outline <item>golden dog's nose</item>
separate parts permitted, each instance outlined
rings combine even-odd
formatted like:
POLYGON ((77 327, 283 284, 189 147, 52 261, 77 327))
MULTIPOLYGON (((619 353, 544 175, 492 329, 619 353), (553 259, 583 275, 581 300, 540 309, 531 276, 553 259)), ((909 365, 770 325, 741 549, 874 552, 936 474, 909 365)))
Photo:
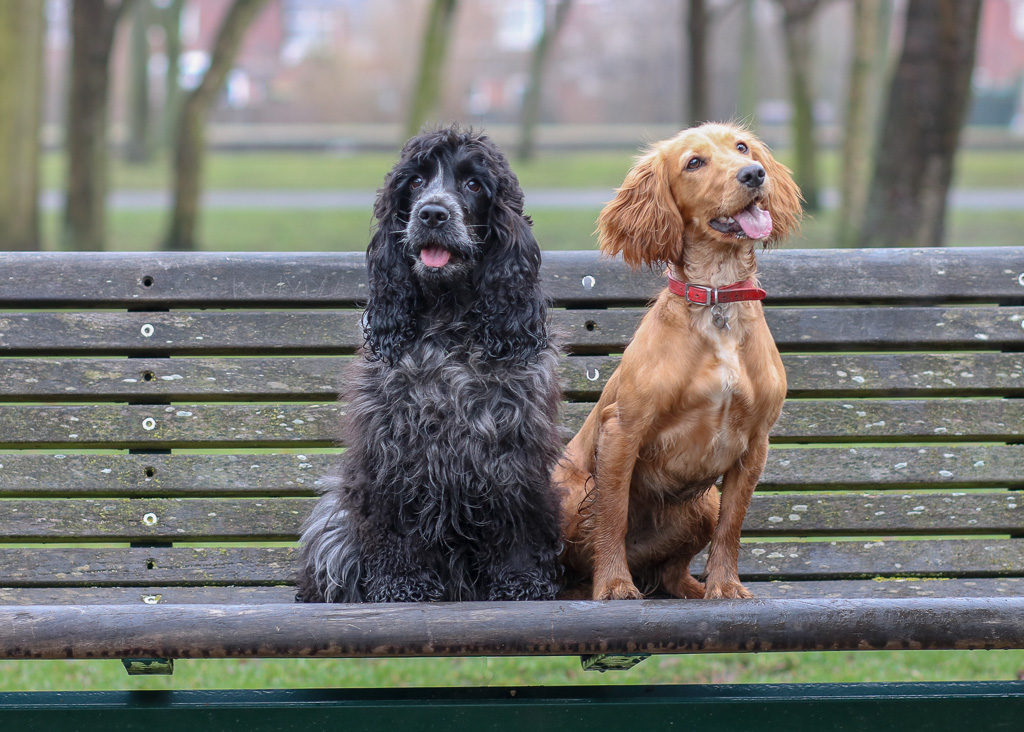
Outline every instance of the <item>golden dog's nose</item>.
POLYGON ((759 188, 764 182, 766 175, 765 169, 759 164, 752 164, 741 168, 737 174, 737 180, 742 184, 751 188, 759 188))

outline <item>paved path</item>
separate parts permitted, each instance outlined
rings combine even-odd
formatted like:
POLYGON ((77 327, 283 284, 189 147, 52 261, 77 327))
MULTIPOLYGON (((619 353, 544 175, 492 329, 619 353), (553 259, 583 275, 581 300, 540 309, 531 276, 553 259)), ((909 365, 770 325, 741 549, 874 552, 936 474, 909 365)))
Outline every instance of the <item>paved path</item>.
MULTIPOLYGON (((373 191, 351 190, 272 190, 212 190, 203 195, 203 206, 208 209, 350 210, 371 208, 375 195, 373 191)), ((547 209, 578 209, 599 208, 614 195, 613 189, 533 189, 526 191, 526 210, 547 209)), ((1024 209, 1024 189, 971 189, 952 192, 952 207, 965 210, 990 211, 1024 209)), ((160 191, 140 191, 120 190, 112 193, 109 198, 111 210, 124 211, 166 210, 170 205, 170 195, 160 191)), ((41 194, 40 203, 44 211, 60 210, 63 199, 63 192, 50 190, 41 194)), ((839 195, 832 189, 823 193, 823 205, 827 208, 836 207, 839 195)))

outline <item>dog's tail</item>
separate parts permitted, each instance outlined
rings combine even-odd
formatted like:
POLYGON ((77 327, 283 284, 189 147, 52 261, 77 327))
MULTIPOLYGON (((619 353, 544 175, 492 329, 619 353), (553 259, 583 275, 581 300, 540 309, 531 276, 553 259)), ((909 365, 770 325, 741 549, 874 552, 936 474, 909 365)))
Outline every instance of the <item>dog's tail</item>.
POLYGON ((341 505, 338 478, 324 480, 332 483, 316 504, 311 514, 303 525, 300 541, 301 549, 301 562, 297 583, 296 601, 304 602, 359 602, 363 600, 360 588, 360 568, 358 540, 347 512, 341 505))

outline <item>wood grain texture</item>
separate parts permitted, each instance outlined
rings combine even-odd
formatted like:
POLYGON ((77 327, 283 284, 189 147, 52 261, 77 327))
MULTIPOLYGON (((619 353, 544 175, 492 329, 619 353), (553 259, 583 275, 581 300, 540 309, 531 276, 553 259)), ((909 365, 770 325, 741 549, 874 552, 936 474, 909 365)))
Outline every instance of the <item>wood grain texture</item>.
MULTIPOLYGON (((0 259, 0 305, 19 308, 29 303, 46 306, 186 306, 195 304, 249 306, 336 306, 366 300, 364 255, 360 253, 120 253, 4 253, 0 259)), ((1017 279, 1024 270, 1024 247, 945 248, 833 250, 829 249, 783 250, 759 254, 760 277, 773 302, 844 301, 899 302, 914 301, 1018 301, 1024 289, 1017 279)), ((604 259, 595 251, 549 251, 545 253, 542 274, 547 291, 558 303, 644 302, 664 285, 660 272, 632 273, 619 261, 604 259)))
MULTIPOLYGON (((0 405, 0 448, 216 448, 331 447, 338 438, 345 409, 337 404, 279 404, 85 405, 0 405)), ((1024 434, 1024 401, 1003 399, 883 400, 789 400, 771 434, 776 443, 809 442, 976 441, 1018 441, 1024 434)), ((587 403, 565 404, 562 428, 566 438, 576 431, 594 405, 587 403)))
POLYGON ((654 653, 747 651, 1024 648, 1024 598, 859 599, 696 600, 655 600, 604 602, 544 602, 332 605, 314 604, 266 605, 44 606, 0 607, 0 655, 9 658, 79 658, 158 657, 162 658, 450 656, 475 655, 560 655, 590 653, 654 653))
MULTIPOLYGON (((200 357, 185 356, 174 358, 114 358, 92 357, 43 358, 28 357, 0 358, 0 401, 53 401, 156 400, 182 401, 203 397, 216 401, 321 400, 335 398, 346 382, 346 372, 354 357, 200 357)), ((964 396, 1024 396, 1024 353, 968 352, 960 353, 880 353, 784 354, 791 398, 908 396, 921 397, 964 396)), ((594 401, 621 360, 616 356, 571 356, 562 358, 559 367, 560 382, 567 399, 594 401)))
MULTIPOLYGON (((168 354, 267 355, 271 353, 325 355, 352 354, 362 343, 361 310, 285 310, 265 311, 212 310, 157 312, 61 312, 29 311, 0 314, 0 355, 147 355, 157 351, 168 354)), ((780 350, 816 350, 832 348, 900 351, 931 348, 980 350, 1024 346, 1024 307, 965 306, 961 307, 777 307, 766 309, 766 319, 780 350)), ((569 352, 584 354, 619 353, 628 344, 646 308, 615 309, 553 309, 550 314, 551 327, 569 352)))
POLYGON ((73 454, 63 455, 4 453, 0 455, 0 497, 9 498, 31 496, 198 496, 207 495, 230 496, 309 496, 314 494, 318 481, 336 471, 337 456, 329 453, 305 454, 117 454, 111 455, 73 454))
MULTIPOLYGON (((213 547, 93 548, 42 548, 0 547, 0 587, 28 587, 274 585, 291 583, 298 555, 292 546, 226 546, 213 547)), ((828 579, 870 579, 876 577, 942 577, 963 578, 1024 576, 1024 539, 951 539, 779 541, 743 541, 739 562, 740 577, 746 581, 828 579)), ((695 573, 703 570, 702 556, 693 562, 695 573)))
MULTIPOLYGON (((83 605, 198 604, 233 605, 285 604, 294 602, 294 588, 288 585, 273 586, 227 586, 193 587, 163 586, 139 587, 8 588, 0 587, 0 605, 83 605)), ((782 598, 822 598, 1003 597, 1024 596, 1024 577, 947 579, 927 578, 854 580, 745 582, 745 586, 759 599, 782 598)))
MULTIPOLYGON (((109 455, 75 454, 60 455, 0 453, 0 498, 46 497, 236 497, 313 496, 318 484, 337 471, 338 456, 332 452, 304 454, 231 454, 109 455)), ((771 451, 758 491, 869 490, 892 489, 1024 487, 1024 445, 945 445, 904 447, 778 447, 771 451)))
MULTIPOLYGON (((9 500, 4 502, 5 518, 0 525, 0 542, 161 541, 297 541, 302 523, 312 510, 314 498, 130 499, 93 499, 9 500)), ((1024 534, 1024 495, 1016 490, 984 493, 864 493, 791 495, 765 493, 754 496, 743 526, 744 536, 818 536, 887 535, 1024 534)))

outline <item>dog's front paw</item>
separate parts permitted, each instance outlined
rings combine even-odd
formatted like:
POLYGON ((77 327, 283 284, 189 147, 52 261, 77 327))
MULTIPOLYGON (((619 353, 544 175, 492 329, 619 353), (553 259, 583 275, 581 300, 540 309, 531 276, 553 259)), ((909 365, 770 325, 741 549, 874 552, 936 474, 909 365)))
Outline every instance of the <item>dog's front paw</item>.
POLYGON ((444 589, 439 580, 428 574, 415 577, 380 577, 370 581, 366 585, 364 594, 366 602, 379 603, 410 602, 436 602, 444 599, 444 589))
POLYGON ((709 578, 705 584, 705 588, 704 599, 750 599, 754 597, 738 580, 731 580, 720 582, 714 582, 709 578))
POLYGON ((497 578, 488 590, 487 599, 491 601, 505 601, 550 600, 556 597, 558 590, 558 584, 552 579, 539 574, 521 574, 497 578))
POLYGON ((595 583, 593 595, 593 600, 628 600, 643 599, 643 595, 633 583, 633 582, 627 579, 615 579, 609 582, 600 584, 595 583))

